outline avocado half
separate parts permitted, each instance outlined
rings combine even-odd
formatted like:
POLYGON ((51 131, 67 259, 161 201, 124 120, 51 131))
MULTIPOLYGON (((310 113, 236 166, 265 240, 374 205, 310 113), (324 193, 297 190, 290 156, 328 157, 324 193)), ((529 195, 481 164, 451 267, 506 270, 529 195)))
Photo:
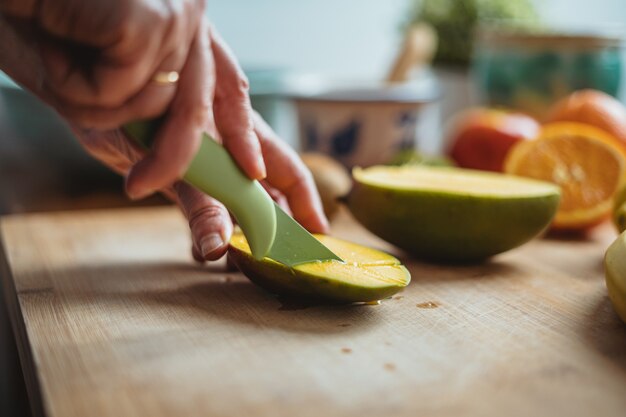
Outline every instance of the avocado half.
POLYGON ((410 166, 398 167, 377 166, 366 169, 353 169, 354 186, 347 198, 347 205, 356 219, 371 232, 418 258, 437 262, 456 263, 476 262, 521 245, 539 234, 547 228, 557 211, 560 197, 559 188, 554 184, 507 175, 455 168, 410 166))
POLYGON ((237 232, 230 240, 229 257, 245 276, 258 285, 275 294, 303 298, 345 303, 374 301, 390 297, 404 288, 410 281, 410 273, 396 258, 383 252, 339 239, 324 235, 313 235, 321 242, 345 261, 332 261, 314 262, 297 265, 292 268, 268 258, 258 260, 253 257, 244 235, 237 232))

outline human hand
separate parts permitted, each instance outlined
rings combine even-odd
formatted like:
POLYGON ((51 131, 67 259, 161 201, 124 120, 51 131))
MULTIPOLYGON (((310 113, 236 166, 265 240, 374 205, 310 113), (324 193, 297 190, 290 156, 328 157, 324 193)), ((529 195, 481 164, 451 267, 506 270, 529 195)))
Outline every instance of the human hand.
MULTIPOLYGON (((268 167, 267 178, 261 182, 275 200, 284 208, 293 213, 294 217, 306 228, 313 232, 327 232, 328 226, 311 174, 294 151, 280 139, 258 114, 253 113, 254 130, 260 141, 262 153, 268 167)), ((177 182, 172 186, 163 191, 177 203, 188 220, 192 236, 192 252, 195 259, 199 261, 219 259, 226 252, 233 229, 231 218, 222 204, 209 196, 182 182, 177 182)), ((105 132, 75 127, 75 132, 79 140, 91 154, 119 173, 124 174, 142 157, 142 150, 119 129, 105 132)))
MULTIPOLYGON (((151 82, 151 78, 160 71, 181 71, 190 57, 189 53, 203 15, 204 0, 166 0, 157 2, 146 0, 64 0, 46 1, 24 0, 0 0, 0 12, 8 23, 25 36, 40 57, 41 69, 38 80, 25 80, 27 85, 69 120, 87 127, 106 129, 114 128, 132 120, 154 117, 165 112, 176 93, 176 85, 161 85, 151 82)), ((18 67, 12 75, 19 80, 22 74, 18 67)), ((4 44, 11 49, 11 41, 4 44)))
POLYGON ((258 138, 253 127, 247 80, 226 45, 203 17, 203 0, 166 0, 158 2, 146 0, 61 0, 37 2, 28 0, 1 0, 0 5, 0 32, 5 50, 0 58, 0 67, 17 81, 51 105, 73 125, 102 130, 114 129, 128 122, 165 115, 165 119, 155 139, 153 150, 129 170, 126 185, 129 196, 138 199, 169 186, 182 176, 197 150, 202 131, 207 130, 219 138, 245 173, 252 179, 262 179, 266 173, 258 138), (180 75, 178 83, 154 83, 155 75, 174 71, 180 75))
MULTIPOLYGON (((296 219, 311 231, 324 232, 328 227, 310 174, 294 152, 280 141, 260 117, 251 111, 247 81, 236 61, 215 30, 209 29, 207 20, 200 19, 190 42, 177 84, 155 85, 148 79, 139 92, 117 106, 107 106, 109 96, 103 83, 115 78, 107 60, 92 60, 90 72, 85 73, 83 66, 60 65, 69 71, 66 77, 55 78, 55 69, 48 68, 55 60, 80 61, 86 56, 71 49, 59 50, 58 45, 68 45, 67 40, 59 37, 46 38, 17 35, 13 24, 7 25, 0 20, 0 38, 7 40, 5 53, 0 56, 0 65, 10 76, 61 112, 73 127, 80 141, 90 153, 120 173, 127 176, 127 193, 134 198, 140 198, 160 189, 178 202, 189 221, 193 238, 194 256, 198 259, 216 259, 224 254, 232 231, 232 223, 224 207, 215 200, 176 180, 181 177, 197 150, 202 131, 207 131, 223 143, 246 174, 255 179, 267 178, 263 183, 274 197, 287 201, 296 219), (160 115, 162 106, 168 110, 151 152, 145 155, 116 128, 129 121, 160 115), (160 94, 161 98, 171 96, 171 100, 166 107, 159 98, 151 111, 141 104, 151 103, 150 94, 160 94), (88 89, 94 74, 107 74, 88 89), (50 44, 51 53, 40 50, 50 44), (65 89, 73 90, 76 84, 76 90, 69 95, 65 89), (266 173, 264 157, 269 165, 266 173)), ((0 12, 27 17, 18 6, 28 9, 29 2, 1 0, 0 12)), ((55 4, 77 5, 69 0, 58 0, 55 4)), ((174 66, 161 66, 158 71, 174 70, 174 66)), ((140 29, 121 32, 136 34, 140 29)), ((108 56, 102 52, 97 57, 108 56)))

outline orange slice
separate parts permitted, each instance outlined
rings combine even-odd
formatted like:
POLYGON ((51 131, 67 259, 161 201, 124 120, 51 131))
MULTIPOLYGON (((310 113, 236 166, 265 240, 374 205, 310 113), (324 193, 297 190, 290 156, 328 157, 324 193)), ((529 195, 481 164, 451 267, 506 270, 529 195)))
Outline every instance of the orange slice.
POLYGON ((586 229, 601 222, 610 215, 614 196, 623 181, 626 171, 626 153, 616 138, 602 130, 586 124, 569 122, 557 122, 548 124, 543 127, 538 140, 521 142, 512 149, 505 162, 505 171, 508 173, 552 182, 560 186, 562 194, 560 205, 552 226, 557 229, 572 230, 586 229))

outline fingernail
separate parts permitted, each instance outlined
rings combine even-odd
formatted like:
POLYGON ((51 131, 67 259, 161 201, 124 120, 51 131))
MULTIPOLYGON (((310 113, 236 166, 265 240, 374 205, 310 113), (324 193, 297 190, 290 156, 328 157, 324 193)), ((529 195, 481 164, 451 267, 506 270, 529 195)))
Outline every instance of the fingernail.
POLYGON ((153 194, 155 190, 145 187, 141 187, 141 186, 136 179, 134 172, 136 164, 127 175, 125 179, 125 187, 126 193, 131 200, 138 200, 153 194))
POLYGON ((209 255, 214 251, 224 245, 224 241, 220 234, 216 233, 211 233, 201 239, 200 244, 200 249, 201 247, 202 254, 205 258, 209 255))
POLYGON ((127 194, 131 200, 139 200, 144 198, 154 193, 156 191, 149 189, 127 189, 127 194))

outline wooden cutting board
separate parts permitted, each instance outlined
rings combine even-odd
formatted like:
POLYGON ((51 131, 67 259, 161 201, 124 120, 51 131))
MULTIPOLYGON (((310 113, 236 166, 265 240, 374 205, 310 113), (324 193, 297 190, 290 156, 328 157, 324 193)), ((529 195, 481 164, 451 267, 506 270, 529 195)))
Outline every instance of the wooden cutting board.
MULTIPOLYGON (((34 409, 51 417, 192 416, 622 416, 626 414, 626 327, 618 320, 607 298, 602 269, 602 253, 616 234, 607 226, 583 241, 539 240, 478 266, 450 267, 428 265, 403 257, 414 280, 402 294, 377 305, 294 309, 256 287, 238 273, 226 271, 223 261, 200 267, 191 261, 185 220, 172 208, 18 216, 1 220, 3 279, 34 409)), ((393 249, 359 227, 345 213, 333 224, 336 235, 387 250, 393 249)))

